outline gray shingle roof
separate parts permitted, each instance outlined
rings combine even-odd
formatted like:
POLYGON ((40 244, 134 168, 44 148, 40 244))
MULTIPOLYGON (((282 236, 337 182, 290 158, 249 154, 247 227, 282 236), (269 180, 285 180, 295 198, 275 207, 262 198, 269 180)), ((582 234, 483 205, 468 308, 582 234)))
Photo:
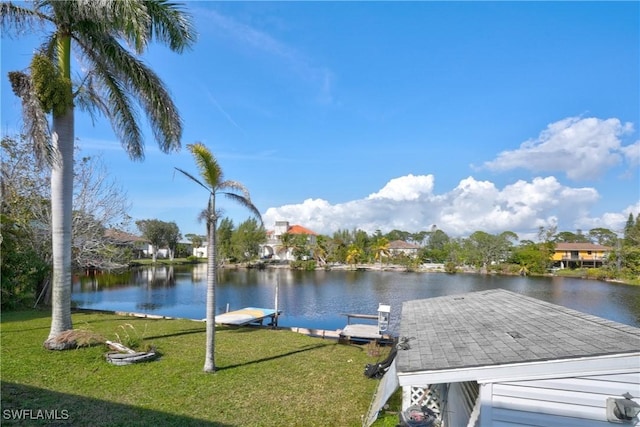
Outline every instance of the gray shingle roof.
POLYGON ((398 351, 396 361, 399 372, 411 372, 510 364, 515 363, 639 352, 640 348, 640 329, 611 321, 525 296, 505 290, 491 290, 457 295, 410 301, 403 303, 400 330, 400 337, 410 337, 409 349, 398 351))

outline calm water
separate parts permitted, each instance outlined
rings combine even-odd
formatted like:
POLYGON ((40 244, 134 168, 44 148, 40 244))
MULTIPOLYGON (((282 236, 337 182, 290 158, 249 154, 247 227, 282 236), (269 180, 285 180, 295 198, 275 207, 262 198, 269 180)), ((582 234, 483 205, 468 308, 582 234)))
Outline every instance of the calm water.
MULTIPOLYGON (((402 301, 499 288, 505 289, 626 324, 640 327, 640 287, 577 279, 556 277, 546 278, 512 277, 433 273, 412 273, 357 271, 329 271, 307 272, 278 269, 274 270, 224 270, 220 275, 216 296, 218 313, 245 307, 257 307, 274 308, 276 286, 278 287, 279 307, 283 312, 279 322, 280 326, 297 326, 332 330, 344 327, 347 318, 341 313, 360 313, 375 314, 379 303, 391 304, 391 331, 397 333, 402 301)), ((76 278, 73 287, 72 299, 82 308, 139 312, 186 318, 201 319, 205 317, 206 265, 200 264, 193 266, 168 266, 137 268, 123 274, 76 278)))

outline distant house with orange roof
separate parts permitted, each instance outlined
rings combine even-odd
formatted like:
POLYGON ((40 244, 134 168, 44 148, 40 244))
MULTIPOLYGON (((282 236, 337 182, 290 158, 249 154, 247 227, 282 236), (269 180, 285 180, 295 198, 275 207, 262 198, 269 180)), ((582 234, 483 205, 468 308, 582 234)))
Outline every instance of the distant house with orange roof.
POLYGON ((274 229, 267 231, 267 242, 260 246, 260 251, 262 258, 291 261, 296 259, 293 254, 293 248, 287 248, 283 245, 282 236, 286 234, 293 235, 305 235, 307 239, 307 243, 311 245, 315 244, 317 233, 300 225, 290 225, 288 221, 276 221, 274 229))

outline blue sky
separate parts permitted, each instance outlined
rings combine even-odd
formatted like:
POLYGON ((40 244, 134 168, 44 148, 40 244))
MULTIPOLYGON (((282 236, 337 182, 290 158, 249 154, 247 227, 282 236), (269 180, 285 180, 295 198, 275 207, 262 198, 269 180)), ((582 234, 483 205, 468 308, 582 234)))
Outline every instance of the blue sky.
MULTIPOLYGON (((339 229, 422 231, 436 226, 451 236, 466 236, 478 230, 494 233, 513 230, 523 238, 534 238, 539 227, 557 225, 559 231, 587 230, 597 227, 621 230, 630 213, 640 213, 640 3, 632 2, 189 2, 185 5, 193 17, 200 38, 192 50, 178 56, 162 46, 154 46, 144 58, 168 85, 184 119, 183 145, 198 141, 205 143, 217 158, 227 177, 245 184, 269 229, 276 220, 288 220, 329 236, 339 229)), ((144 162, 131 162, 104 118, 93 127, 90 118, 76 117, 76 135, 83 155, 101 154, 109 171, 129 195, 133 219, 156 218, 177 223, 183 233, 205 234, 205 226, 196 219, 207 200, 207 193, 174 171, 174 167, 197 172, 187 149, 172 155, 162 154, 149 133, 144 162)), ((19 102, 8 87, 7 71, 26 68, 38 38, 9 39, 2 36, 2 134, 13 133, 20 129, 19 102)), ((222 198, 218 204, 237 226, 250 214, 222 198)))

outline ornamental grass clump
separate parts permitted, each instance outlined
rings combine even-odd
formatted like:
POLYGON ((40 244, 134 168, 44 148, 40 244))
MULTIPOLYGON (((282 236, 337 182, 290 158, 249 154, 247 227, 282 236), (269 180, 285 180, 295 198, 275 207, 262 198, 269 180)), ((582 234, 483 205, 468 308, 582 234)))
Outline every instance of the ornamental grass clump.
POLYGON ((65 331, 55 337, 51 344, 56 346, 56 349, 69 349, 94 346, 105 343, 105 339, 100 335, 91 331, 82 329, 74 329, 65 331))
POLYGON ((142 351, 147 351, 153 346, 148 345, 143 348, 144 337, 146 334, 147 328, 147 324, 145 324, 143 333, 139 333, 137 329, 130 323, 126 323, 122 325, 119 325, 118 329, 121 329, 120 335, 117 331, 115 334, 117 341, 124 346, 129 348, 133 350, 142 351))

